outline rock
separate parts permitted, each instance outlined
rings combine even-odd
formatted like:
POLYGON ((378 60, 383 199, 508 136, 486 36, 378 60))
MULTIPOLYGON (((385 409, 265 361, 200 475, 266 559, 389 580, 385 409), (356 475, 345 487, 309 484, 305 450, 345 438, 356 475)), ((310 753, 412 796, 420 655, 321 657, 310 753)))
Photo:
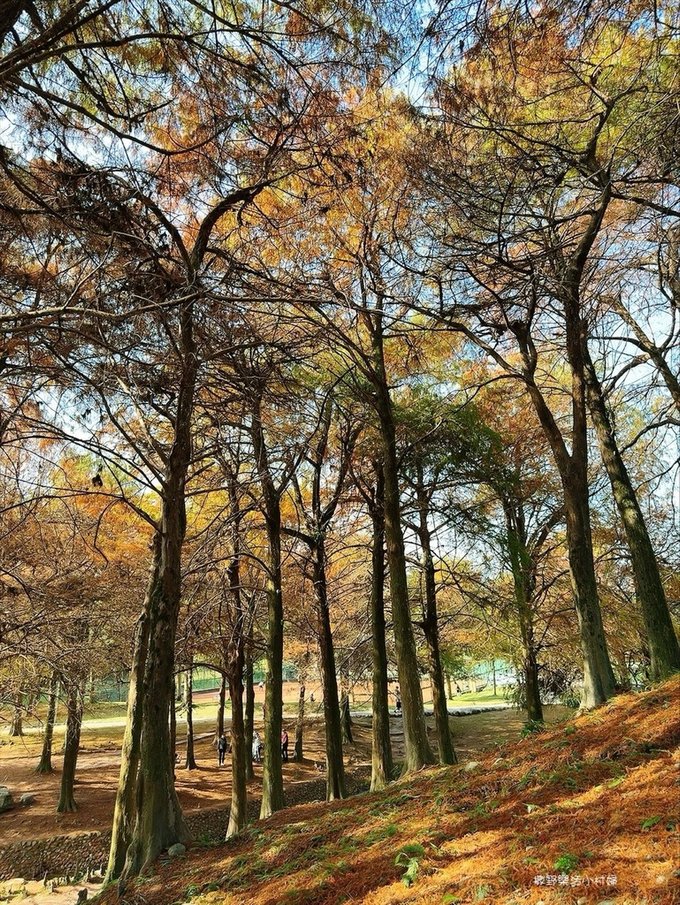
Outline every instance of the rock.
POLYGON ((19 802, 22 806, 26 806, 30 805, 34 803, 36 798, 35 794, 26 792, 28 793, 23 793, 20 797, 19 802))
POLYGON ((10 791, 8 787, 4 786, 0 786, 0 813, 9 809, 13 806, 13 798, 10 791))
POLYGON ((88 892, 87 888, 83 888, 78 891, 77 901, 77 905, 82 905, 86 901, 88 896, 88 892))
POLYGON ((464 769, 466 772, 470 772, 474 770, 480 766, 480 763, 475 761, 470 761, 465 764, 464 769))
POLYGON ((186 851, 186 847, 181 843, 177 843, 168 848, 168 856, 171 858, 175 858, 180 857, 184 855, 186 851))

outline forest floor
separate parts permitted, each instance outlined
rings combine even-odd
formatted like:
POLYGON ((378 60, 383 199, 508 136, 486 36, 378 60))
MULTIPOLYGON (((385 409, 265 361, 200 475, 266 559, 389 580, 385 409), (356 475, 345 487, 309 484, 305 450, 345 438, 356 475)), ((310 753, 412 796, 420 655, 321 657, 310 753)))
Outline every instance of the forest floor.
MULTIPOLYGON (((120 762, 121 727, 101 725, 93 720, 83 731, 78 763, 75 791, 78 808, 76 813, 59 815, 55 811, 61 777, 61 743, 55 739, 53 760, 56 772, 48 775, 36 775, 35 769, 40 753, 41 741, 36 733, 16 739, 4 739, 0 746, 0 785, 8 785, 16 801, 23 792, 32 792, 36 797, 34 803, 26 808, 15 808, 0 816, 0 829, 3 842, 45 838, 59 834, 110 829, 120 762)), ((195 722, 197 770, 186 770, 179 765, 176 772, 178 794, 184 811, 228 805, 231 792, 231 773, 228 756, 226 767, 218 767, 213 741, 214 719, 195 722)), ((516 710, 501 710, 450 718, 461 759, 468 759, 492 743, 519 737, 523 722, 523 714, 516 710)), ((324 759, 323 722, 311 717, 305 727, 305 759, 300 763, 291 761, 284 766, 284 780, 287 787, 320 777, 316 764, 324 759)), ((371 730, 369 717, 354 717, 354 744, 345 747, 346 763, 349 771, 370 765, 371 730)), ((394 716, 391 720, 392 741, 397 757, 401 754, 403 740, 401 718, 394 716)), ((564 707, 547 707, 548 720, 564 719, 570 713, 564 707)), ((255 764, 255 777, 248 790, 254 796, 260 796, 261 766, 255 764)), ((284 722, 294 747, 294 719, 288 718, 284 722)), ((180 758, 184 757, 185 743, 180 725, 178 740, 180 758)), ((433 733, 433 720, 430 716, 428 726, 433 733)), ((256 722, 256 727, 262 733, 262 726, 256 722)))
MULTIPOLYGON (((636 905, 670 905, 680 902, 680 807, 680 677, 648 692, 618 697, 608 705, 518 741, 511 741, 455 768, 431 768, 397 782, 381 793, 359 795, 343 801, 296 806, 252 825, 240 838, 213 846, 194 846, 179 862, 160 861, 156 873, 127 888, 124 901, 144 905, 339 905, 342 901, 370 905, 426 905, 482 902, 498 905, 586 903, 636 905)), ((116 888, 104 889, 97 905, 118 905, 116 888)))

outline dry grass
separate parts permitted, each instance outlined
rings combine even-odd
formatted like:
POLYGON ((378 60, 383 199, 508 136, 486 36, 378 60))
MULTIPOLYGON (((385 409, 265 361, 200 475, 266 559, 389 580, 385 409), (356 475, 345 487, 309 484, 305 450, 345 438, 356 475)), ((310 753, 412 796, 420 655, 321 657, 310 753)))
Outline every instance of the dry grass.
MULTIPOLYGON (((302 805, 253 826, 238 840, 212 848, 193 848, 180 863, 159 865, 157 874, 129 887, 123 899, 128 903, 158 905, 192 901, 193 905, 333 905, 344 902, 373 905, 488 902, 497 905, 516 903, 614 902, 635 905, 680 903, 680 751, 680 681, 679 677, 650 692, 618 698, 608 706, 488 754, 472 772, 461 768, 437 768, 396 783, 383 793, 327 804, 302 805), (560 877, 557 886, 536 885, 535 877, 560 877), (413 877, 410 886, 403 879, 410 866, 413 877)), ((103 892, 104 905, 115 905, 116 891, 103 892)))

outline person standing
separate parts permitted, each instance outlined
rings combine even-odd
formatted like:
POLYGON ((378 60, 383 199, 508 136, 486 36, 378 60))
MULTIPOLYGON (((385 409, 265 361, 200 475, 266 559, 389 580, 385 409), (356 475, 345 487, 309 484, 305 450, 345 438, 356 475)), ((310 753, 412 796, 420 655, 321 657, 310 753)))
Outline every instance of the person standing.
POLYGON ((218 756, 218 766, 224 765, 228 746, 226 737, 223 733, 219 736, 217 748, 218 756))
POLYGON ((260 763, 261 759, 262 748, 263 748, 262 742, 258 732, 256 730, 253 734, 252 749, 252 758, 255 763, 260 763))
POLYGON ((287 762, 289 758, 288 753, 289 738, 287 732, 284 727, 281 734, 281 743, 282 761, 287 762))

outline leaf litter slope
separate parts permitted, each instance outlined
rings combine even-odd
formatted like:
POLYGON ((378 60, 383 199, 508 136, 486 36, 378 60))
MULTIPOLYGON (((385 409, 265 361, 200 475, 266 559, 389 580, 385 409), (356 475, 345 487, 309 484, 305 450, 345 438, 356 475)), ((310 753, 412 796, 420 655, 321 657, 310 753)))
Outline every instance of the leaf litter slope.
MULTIPOLYGON (((680 676, 646 693, 618 697, 605 707, 487 754, 472 771, 462 767, 429 769, 378 794, 367 794, 343 801, 294 807, 250 828, 240 839, 211 848, 194 847, 180 863, 160 864, 157 874, 126 890, 125 901, 161 905, 192 901, 193 905, 333 905, 344 902, 384 905, 391 903, 495 903, 607 902, 666 905, 680 902, 680 676), (546 886, 539 878, 561 878, 556 886, 546 886)), ((116 890, 103 892, 104 904, 115 905, 116 890)))

